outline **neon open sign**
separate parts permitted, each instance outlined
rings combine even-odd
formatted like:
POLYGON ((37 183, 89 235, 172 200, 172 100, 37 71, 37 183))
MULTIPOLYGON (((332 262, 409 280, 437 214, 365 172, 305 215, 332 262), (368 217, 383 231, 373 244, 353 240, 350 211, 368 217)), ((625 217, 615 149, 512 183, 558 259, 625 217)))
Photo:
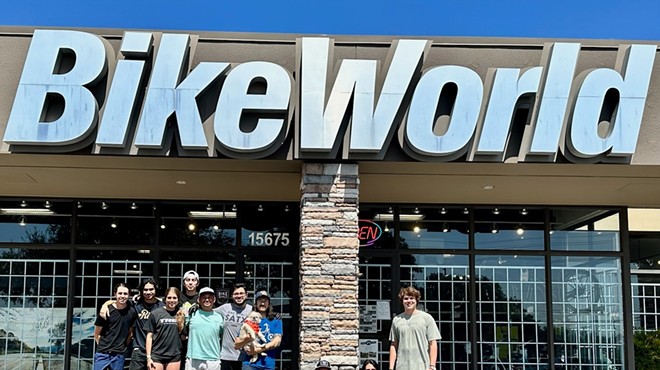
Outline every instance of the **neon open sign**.
POLYGON ((383 232, 382 228, 377 224, 370 220, 359 220, 358 237, 360 241, 360 246, 371 246, 382 236, 383 232))

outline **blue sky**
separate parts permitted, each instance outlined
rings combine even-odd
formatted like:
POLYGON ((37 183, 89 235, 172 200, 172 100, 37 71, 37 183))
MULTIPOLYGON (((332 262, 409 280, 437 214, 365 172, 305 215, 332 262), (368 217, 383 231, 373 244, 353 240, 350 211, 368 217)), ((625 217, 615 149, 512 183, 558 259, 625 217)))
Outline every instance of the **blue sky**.
POLYGON ((523 0, 458 0, 356 1, 339 0, 325 1, 227 1, 115 0, 109 2, 62 0, 5 0, 0 9, 0 25, 115 28, 172 30, 328 34, 425 36, 477 36, 660 40, 660 0, 555 0, 545 1, 523 0))

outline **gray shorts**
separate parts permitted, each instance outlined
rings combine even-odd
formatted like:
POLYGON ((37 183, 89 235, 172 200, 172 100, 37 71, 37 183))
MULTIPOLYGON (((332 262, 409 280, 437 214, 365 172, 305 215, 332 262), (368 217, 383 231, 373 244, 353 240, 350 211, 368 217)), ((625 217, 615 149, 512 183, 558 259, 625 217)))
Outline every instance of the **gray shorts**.
POLYGON ((221 370, 221 360, 201 360, 186 358, 185 366, 185 370, 221 370))

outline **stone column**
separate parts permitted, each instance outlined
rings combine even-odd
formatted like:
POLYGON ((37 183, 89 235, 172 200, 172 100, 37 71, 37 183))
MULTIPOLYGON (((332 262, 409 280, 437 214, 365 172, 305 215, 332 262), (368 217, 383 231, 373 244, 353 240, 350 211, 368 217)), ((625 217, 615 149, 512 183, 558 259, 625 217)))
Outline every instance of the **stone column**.
POLYGON ((301 188, 300 299, 301 303, 300 322, 300 370, 313 370, 317 361, 324 359, 329 361, 335 369, 346 370, 358 367, 359 309, 358 304, 359 242, 358 237, 358 164, 329 164, 307 163, 303 166, 301 188))

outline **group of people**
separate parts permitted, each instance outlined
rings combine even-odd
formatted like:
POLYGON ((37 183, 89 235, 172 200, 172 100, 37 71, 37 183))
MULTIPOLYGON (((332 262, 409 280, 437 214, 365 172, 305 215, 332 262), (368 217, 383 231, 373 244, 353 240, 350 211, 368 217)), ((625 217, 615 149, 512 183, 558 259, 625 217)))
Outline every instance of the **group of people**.
POLYGON ((248 304, 248 294, 244 284, 234 284, 231 301, 216 307, 216 292, 208 286, 198 290, 200 278, 194 270, 184 273, 182 291, 175 287, 167 288, 162 302, 157 296, 158 284, 152 278, 142 281, 136 301, 130 298, 130 289, 126 283, 119 283, 113 288, 114 299, 105 302, 99 311, 95 324, 94 337, 97 345, 94 357, 94 370, 123 370, 126 350, 132 342, 132 348, 130 370, 179 370, 183 363, 186 370, 275 370, 275 358, 282 339, 282 321, 271 305, 269 292, 262 290, 255 294, 254 306, 248 304), (254 338, 240 329, 252 311, 256 313, 257 321, 252 330, 261 334, 256 345, 252 343, 254 338))
MULTIPOLYGON (((208 286, 197 291, 200 276, 194 271, 187 271, 183 277, 183 293, 176 287, 169 287, 165 293, 164 302, 157 298, 158 285, 152 278, 142 282, 137 300, 130 299, 130 290, 126 283, 118 283, 114 289, 114 299, 104 303, 95 322, 94 337, 97 345, 94 357, 94 370, 123 370, 125 353, 128 346, 133 343, 130 370, 179 370, 183 362, 186 370, 274 370, 277 350, 281 343, 283 333, 281 319, 274 311, 267 291, 262 290, 255 293, 254 306, 247 303, 248 294, 245 285, 240 283, 234 285, 230 302, 216 307, 216 292, 208 286), (258 319, 245 330, 246 319, 254 311, 258 319), (254 346, 255 336, 250 334, 259 333, 260 342, 254 346)), ((422 294, 412 286, 400 289, 399 295, 404 311, 393 319, 390 333, 389 370, 435 370, 438 352, 437 343, 441 338, 436 322, 429 314, 416 308, 422 294)), ((369 359, 362 364, 362 370, 379 370, 377 362, 369 359)), ((329 361, 322 360, 317 363, 316 370, 332 370, 329 361)))

